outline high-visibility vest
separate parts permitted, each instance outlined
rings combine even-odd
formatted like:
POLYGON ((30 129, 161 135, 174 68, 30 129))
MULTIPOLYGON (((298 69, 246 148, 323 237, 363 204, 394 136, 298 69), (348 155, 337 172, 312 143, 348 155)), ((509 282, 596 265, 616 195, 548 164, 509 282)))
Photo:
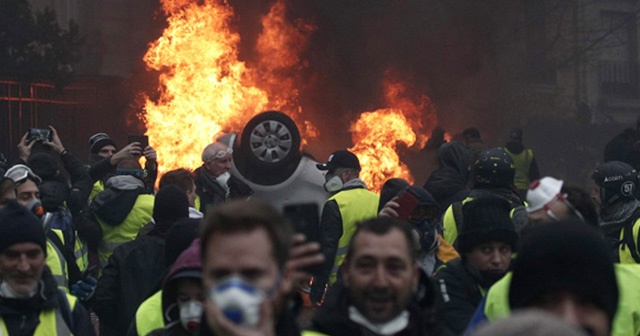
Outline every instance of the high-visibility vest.
POLYGON ((49 267, 58 287, 68 293, 68 280, 67 267, 66 262, 63 255, 59 249, 47 238, 47 248, 46 263, 48 267, 49 267))
MULTIPOLYGON (((39 319, 39 323, 34 332, 33 336, 62 336, 73 335, 69 327, 65 321, 60 308, 56 309, 48 309, 40 312, 39 319)), ((71 312, 74 310, 77 302, 77 297, 64 293, 60 293, 60 295, 65 295, 67 301, 71 312)), ((0 318, 0 336, 9 335, 4 319, 0 318)))
POLYGON ((328 201, 335 200, 339 209, 342 221, 342 235, 339 240, 335 260, 329 278, 329 285, 333 285, 336 281, 337 277, 337 272, 345 258, 351 238, 357 228, 357 224, 365 220, 377 217, 379 199, 378 195, 364 188, 355 188, 341 191, 329 198, 328 201))
POLYGON ((119 246, 135 239, 139 230, 151 220, 153 211, 154 199, 152 195, 143 194, 138 196, 134 205, 130 212, 121 224, 114 226, 106 223, 98 217, 96 217, 103 231, 103 238, 99 246, 98 252, 100 261, 103 267, 107 264, 109 258, 115 249, 119 246))
POLYGON ((327 334, 321 333, 316 331, 304 330, 301 332, 301 336, 330 336, 327 334))
POLYGON ((104 190, 104 183, 100 180, 99 180, 95 182, 93 186, 88 199, 88 203, 90 203, 97 194, 104 190))
MULTIPOLYGON (((613 322, 611 336, 640 335, 640 301, 640 265, 636 264, 615 264, 614 267, 619 291, 618 300, 618 308, 613 322)), ((488 292, 485 298, 484 314, 490 322, 497 319, 508 316, 510 312, 509 299, 509 290, 512 277, 511 272, 493 285, 488 292)))
POLYGON ((620 263, 629 264, 635 264, 640 263, 640 252, 637 245, 639 235, 640 231, 640 219, 637 219, 631 227, 626 227, 622 229, 620 233, 620 237, 621 243, 619 247, 619 253, 620 263))
POLYGON ((138 308, 135 315, 137 335, 142 336, 149 334, 151 331, 165 327, 162 309, 162 289, 150 297, 145 300, 138 308))
POLYGON ((529 176, 531 164, 533 160, 533 153, 531 149, 524 149, 521 153, 517 154, 510 152, 507 148, 503 148, 512 158, 514 162, 515 170, 514 185, 520 190, 524 190, 528 189, 529 183, 529 176))

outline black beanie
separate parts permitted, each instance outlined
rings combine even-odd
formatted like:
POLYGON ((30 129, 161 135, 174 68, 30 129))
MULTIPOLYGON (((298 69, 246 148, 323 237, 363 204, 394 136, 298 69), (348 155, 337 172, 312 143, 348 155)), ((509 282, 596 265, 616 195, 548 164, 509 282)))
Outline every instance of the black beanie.
POLYGON ((398 195, 398 194, 406 189, 410 184, 406 180, 399 178, 391 178, 386 181, 382 186, 380 194, 378 212, 394 197, 398 195))
POLYGON ((55 178, 59 173, 58 163, 54 157, 49 154, 45 152, 39 152, 31 155, 28 160, 28 167, 37 175, 44 180, 50 180, 55 178))
POLYGON ((567 291, 593 300, 594 304, 604 310, 612 323, 617 308, 618 300, 618 289, 611 251, 606 242, 597 231, 575 218, 533 227, 523 241, 517 257, 514 262, 513 271, 509 294, 510 307, 514 309, 529 307, 545 294, 556 293, 560 291, 567 291))
POLYGON ((7 203, 6 207, 0 210, 0 253, 12 245, 20 243, 26 243, 28 242, 38 244, 46 256, 46 239, 43 227, 39 219, 25 207, 13 200, 7 203))
POLYGON ((175 185, 167 185, 158 191, 155 197, 153 211, 153 217, 156 227, 167 229, 179 219, 188 217, 189 213, 189 203, 185 192, 175 185))
POLYGON ((90 137, 89 141, 90 147, 90 151, 92 154, 96 154, 100 152, 100 151, 104 146, 111 145, 117 148, 117 147, 112 139, 105 133, 97 133, 90 137))
POLYGON ((511 208, 509 202, 501 198, 493 196, 484 196, 464 203, 462 210, 463 216, 463 222, 457 238, 457 250, 462 254, 469 252, 478 245, 495 241, 499 242, 503 242, 510 245, 513 251, 515 251, 519 237, 510 218, 510 214, 511 208))

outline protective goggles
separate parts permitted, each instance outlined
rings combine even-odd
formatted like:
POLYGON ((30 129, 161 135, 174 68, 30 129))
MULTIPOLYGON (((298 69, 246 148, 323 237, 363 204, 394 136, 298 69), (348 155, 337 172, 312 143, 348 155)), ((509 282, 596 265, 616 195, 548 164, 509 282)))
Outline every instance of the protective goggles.
POLYGON ((215 153, 211 159, 221 159, 225 157, 226 157, 227 154, 232 154, 233 152, 234 151, 230 148, 228 148, 225 150, 218 151, 216 154, 215 153))
POLYGON ((555 198, 551 201, 544 205, 542 209, 546 211, 547 215, 556 221, 560 220, 558 217, 551 209, 551 205, 556 202, 559 201, 563 202, 572 213, 582 221, 584 222, 585 220, 583 216, 566 198, 568 194, 557 194, 555 198))
POLYGON ((17 164, 7 170, 4 176, 12 180, 17 184, 21 184, 26 181, 29 177, 37 183, 39 183, 42 181, 40 177, 35 174, 30 168, 25 165, 21 164, 17 164))

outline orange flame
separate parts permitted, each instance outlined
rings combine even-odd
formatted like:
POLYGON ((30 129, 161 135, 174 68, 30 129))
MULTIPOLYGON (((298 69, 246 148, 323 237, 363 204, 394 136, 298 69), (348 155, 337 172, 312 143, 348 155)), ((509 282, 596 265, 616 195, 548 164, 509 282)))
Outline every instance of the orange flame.
POLYGON ((418 95, 415 101, 407 98, 407 88, 403 83, 388 81, 384 85, 387 104, 393 107, 362 113, 357 121, 351 125, 352 139, 356 146, 349 149, 358 156, 362 166, 361 177, 371 190, 378 192, 386 180, 393 177, 402 178, 413 184, 414 179, 406 165, 401 162, 397 150, 397 142, 403 143, 408 147, 414 146, 418 149, 424 148, 431 130, 435 125, 435 109, 427 95, 418 95))
POLYGON ((145 96, 144 113, 140 116, 145 122, 151 143, 158 152, 162 171, 183 167, 198 167, 201 163, 200 152, 222 132, 240 132, 245 124, 258 113, 267 109, 282 109, 300 125, 310 125, 301 131, 303 138, 318 134, 313 125, 301 118, 301 110, 294 81, 285 81, 288 72, 294 72, 303 67, 297 55, 306 48, 308 37, 314 28, 303 22, 292 24, 284 19, 285 10, 283 0, 277 1, 262 21, 263 31, 258 40, 257 50, 263 54, 258 64, 253 67, 238 59, 238 47, 241 38, 231 24, 234 17, 234 11, 225 0, 206 0, 197 2, 185 0, 163 0, 162 5, 168 21, 168 26, 159 39, 152 43, 144 59, 149 68, 160 71, 160 95, 156 101, 145 96))

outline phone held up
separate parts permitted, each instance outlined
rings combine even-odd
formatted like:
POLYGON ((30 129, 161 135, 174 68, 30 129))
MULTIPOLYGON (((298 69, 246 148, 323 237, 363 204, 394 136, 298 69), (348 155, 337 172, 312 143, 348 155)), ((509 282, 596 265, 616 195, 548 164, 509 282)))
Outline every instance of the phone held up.
POLYGON ((47 129, 31 128, 29 130, 28 138, 27 138, 29 142, 35 141, 37 142, 52 141, 52 135, 51 130, 47 129))
POLYGON ((142 150, 149 146, 149 141, 148 136, 144 135, 129 135, 128 138, 128 144, 136 142, 140 143, 142 150))
POLYGON ((398 214, 398 218, 402 220, 407 220, 411 214, 418 204, 418 195, 414 191, 407 187, 404 192, 400 195, 396 201, 400 206, 396 211, 398 214))

